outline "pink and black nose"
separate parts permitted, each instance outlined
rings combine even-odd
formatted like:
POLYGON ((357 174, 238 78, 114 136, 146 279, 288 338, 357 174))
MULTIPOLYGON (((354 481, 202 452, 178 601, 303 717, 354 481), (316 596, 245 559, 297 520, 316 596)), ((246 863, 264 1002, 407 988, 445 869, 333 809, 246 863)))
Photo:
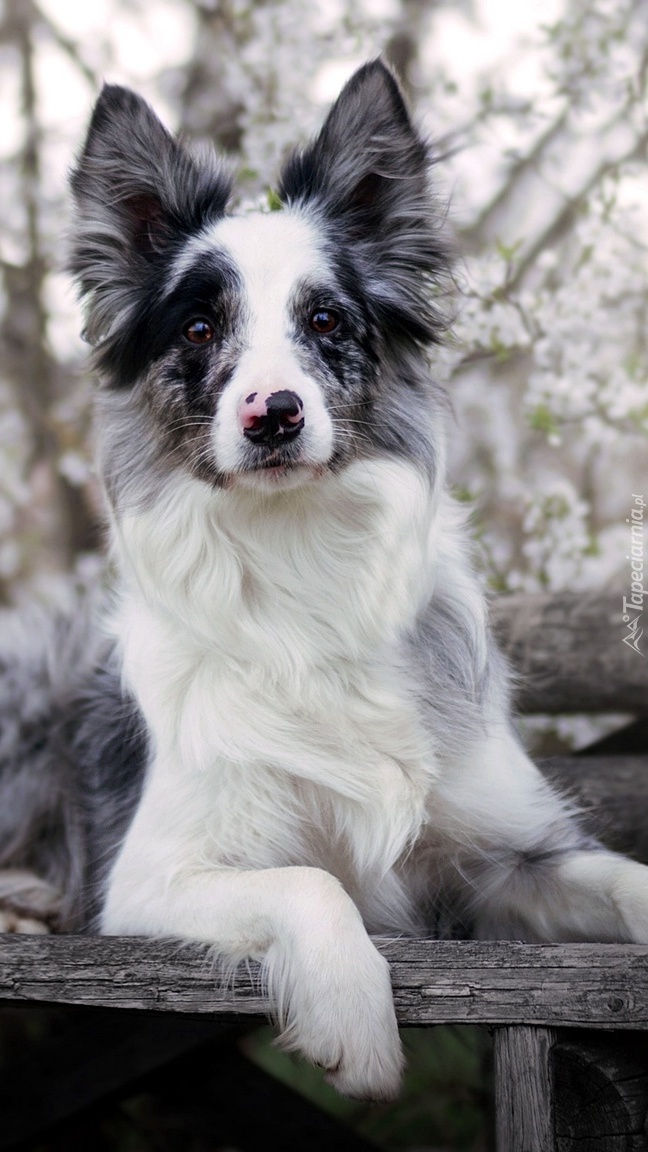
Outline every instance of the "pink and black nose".
POLYGON ((268 393, 261 391, 251 393, 240 402, 238 412, 239 424, 243 435, 254 444, 269 446, 275 446, 295 439, 304 427, 304 415, 303 402, 295 392, 285 389, 268 393))

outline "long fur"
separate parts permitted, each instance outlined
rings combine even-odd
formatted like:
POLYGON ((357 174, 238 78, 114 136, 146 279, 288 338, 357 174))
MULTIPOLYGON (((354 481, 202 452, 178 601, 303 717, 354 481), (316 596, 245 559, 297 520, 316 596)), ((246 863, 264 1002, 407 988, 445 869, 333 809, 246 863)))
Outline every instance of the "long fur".
POLYGON ((489 635, 484 601, 472 571, 464 518, 444 488, 445 397, 430 373, 429 350, 442 336, 448 252, 430 185, 430 157, 388 68, 374 61, 351 78, 314 142, 288 160, 279 179, 282 212, 238 215, 228 209, 231 179, 217 162, 174 142, 142 99, 120 88, 104 88, 71 181, 78 213, 72 257, 99 379, 97 421, 117 583, 109 602, 56 621, 38 620, 6 647, 0 770, 0 902, 10 915, 72 928, 205 940, 230 965, 251 956, 262 960, 286 1043, 327 1068, 330 1081, 349 1094, 385 1098, 397 1092, 402 1064, 387 968, 367 933, 452 933, 540 940, 648 940, 648 872, 586 838, 569 804, 554 793, 518 745, 509 721, 507 670, 489 635))

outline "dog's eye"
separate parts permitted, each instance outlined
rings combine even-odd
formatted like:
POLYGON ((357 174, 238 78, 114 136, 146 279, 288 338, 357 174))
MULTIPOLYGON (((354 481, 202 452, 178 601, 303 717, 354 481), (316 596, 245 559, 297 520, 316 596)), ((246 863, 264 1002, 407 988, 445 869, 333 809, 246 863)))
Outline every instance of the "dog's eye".
POLYGON ((197 318, 190 321, 183 329, 183 335, 191 344, 200 345, 211 342, 214 338, 215 334, 215 330, 212 324, 208 321, 202 318, 197 318))
POLYGON ((333 332, 339 325, 339 317, 337 313, 329 309, 318 309, 310 314, 309 323, 312 330, 319 334, 328 334, 333 332))

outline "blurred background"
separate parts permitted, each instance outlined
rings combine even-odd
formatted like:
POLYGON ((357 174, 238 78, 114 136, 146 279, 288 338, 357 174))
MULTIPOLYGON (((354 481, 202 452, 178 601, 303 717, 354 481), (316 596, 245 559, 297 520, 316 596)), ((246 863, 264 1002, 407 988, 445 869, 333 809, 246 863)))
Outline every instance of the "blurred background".
MULTIPOLYGON (((496 592, 603 589, 623 595, 628 589, 628 515, 635 494, 648 495, 648 175, 648 25, 644 0, 433 0, 37 0, 3 0, 0 17, 0 605, 64 596, 71 572, 83 584, 102 566, 102 504, 92 466, 92 382, 85 367, 80 317, 64 267, 67 228, 66 175, 102 79, 126 83, 143 92, 171 128, 213 143, 239 167, 241 196, 265 202, 284 151, 318 126, 327 106, 356 65, 382 52, 398 69, 417 117, 444 159, 434 170, 460 255, 453 335, 432 366, 454 397, 450 476, 459 499, 472 502, 484 582, 496 592)), ((385 1147, 484 1148, 484 1048, 478 1036, 444 1030, 434 1044, 412 1033, 413 1086, 401 1110, 380 1120, 385 1147)), ((249 1050, 320 1097, 324 1089, 271 1050, 261 1036, 249 1050)), ((328 1107, 351 1110, 366 1134, 376 1137, 376 1116, 328 1097, 328 1107)), ((550 721, 566 741, 579 742, 579 720, 550 721)), ((147 1148, 125 1135, 119 1147, 147 1148)))

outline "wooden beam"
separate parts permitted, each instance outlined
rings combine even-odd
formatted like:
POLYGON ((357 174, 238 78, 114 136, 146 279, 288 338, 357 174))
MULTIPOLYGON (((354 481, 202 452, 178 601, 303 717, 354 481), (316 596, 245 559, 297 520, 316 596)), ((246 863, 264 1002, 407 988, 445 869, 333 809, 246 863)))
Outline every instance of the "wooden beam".
POLYGON ((612 849, 629 855, 643 863, 648 863, 648 755, 578 755, 552 758, 539 762, 543 773, 578 805, 584 826, 612 849))
MULTIPOLYGON (((542 1027, 583 1027, 607 1029, 648 1029, 648 945, 589 944, 529 945, 511 942, 408 940, 376 941, 390 963, 398 1018, 402 1025, 464 1024, 524 1024, 542 1027)), ((205 947, 152 940, 63 936, 41 936, 0 935, 0 1001, 87 1005, 161 1012, 207 1013, 223 1017, 267 1014, 269 1004, 256 985, 258 969, 242 972, 233 987, 221 985, 205 947)))
POLYGON ((519 1026, 496 1028, 494 1037, 496 1152, 554 1152, 553 1089, 550 1055, 557 1034, 551 1029, 519 1026))
POLYGON ((555 714, 581 712, 587 713, 614 712, 648 715, 648 659, 641 654, 622 642, 627 630, 622 619, 622 592, 617 595, 568 594, 534 595, 524 594, 499 597, 491 603, 491 614, 497 639, 520 677, 515 703, 520 712, 555 714))

